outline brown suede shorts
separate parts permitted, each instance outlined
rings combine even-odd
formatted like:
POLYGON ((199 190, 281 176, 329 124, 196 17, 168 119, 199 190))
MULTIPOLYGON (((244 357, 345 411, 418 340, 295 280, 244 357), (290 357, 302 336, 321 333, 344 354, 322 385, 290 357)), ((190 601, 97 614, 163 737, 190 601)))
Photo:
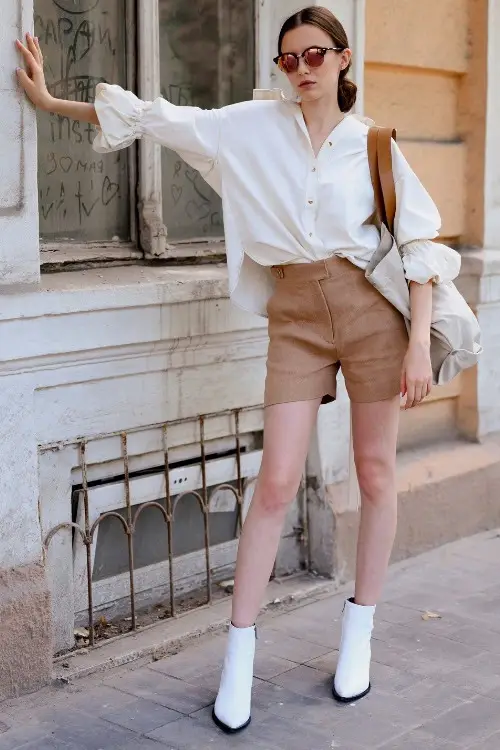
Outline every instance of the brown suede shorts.
POLYGON ((408 345, 408 335, 403 317, 366 279, 363 271, 344 258, 333 257, 324 261, 276 266, 271 269, 276 281, 275 290, 268 304, 269 330, 269 344, 265 393, 265 405, 322 398, 322 403, 336 399, 336 381, 338 370, 342 370, 351 402, 375 402, 396 397, 400 392, 400 380, 403 361, 408 345))

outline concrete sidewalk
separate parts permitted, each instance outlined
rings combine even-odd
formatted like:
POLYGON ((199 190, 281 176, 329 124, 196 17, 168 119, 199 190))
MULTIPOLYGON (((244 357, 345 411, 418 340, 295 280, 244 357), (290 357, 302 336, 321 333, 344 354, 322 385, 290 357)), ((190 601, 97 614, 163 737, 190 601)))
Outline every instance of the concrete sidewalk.
POLYGON ((212 725, 210 714, 218 683, 225 636, 208 637, 176 655, 154 663, 138 665, 55 688, 0 706, 0 750, 194 750, 236 748, 247 750, 374 750, 450 750, 455 749, 500 750, 500 534, 490 531, 392 567, 383 603, 379 607, 373 651, 372 693, 357 704, 339 706, 330 698, 331 676, 335 668, 343 595, 332 594, 281 615, 267 615, 260 626, 252 724, 240 737, 226 737, 212 725))

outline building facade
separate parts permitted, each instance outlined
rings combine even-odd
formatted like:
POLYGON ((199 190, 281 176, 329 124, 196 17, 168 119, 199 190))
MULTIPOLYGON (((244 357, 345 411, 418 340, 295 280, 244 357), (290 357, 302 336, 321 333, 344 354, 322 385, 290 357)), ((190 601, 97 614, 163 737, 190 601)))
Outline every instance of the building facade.
MULTIPOLYGON (((191 3, 168 0, 5 0, 0 76, 0 380, 0 511, 3 531, 0 548, 0 698, 37 687, 49 680, 53 655, 73 648, 75 626, 85 622, 87 611, 108 619, 128 613, 131 586, 138 608, 195 590, 232 573, 236 551, 239 512, 246 512, 260 460, 263 421, 262 402, 267 342, 266 322, 229 306, 224 258, 223 224, 219 200, 184 162, 146 141, 126 151, 100 157, 91 150, 94 129, 62 118, 35 114, 16 86, 14 39, 33 27, 44 50, 47 79, 54 95, 91 101, 99 80, 121 83, 148 100, 161 93, 175 103, 211 107, 251 98, 253 89, 285 85, 272 65, 280 23, 301 5, 294 0, 201 0, 191 3)), ((500 84, 500 0, 445 0, 415 4, 407 0, 322 0, 345 24, 355 52, 353 74, 359 86, 358 112, 397 128, 402 148, 438 203, 443 217, 442 237, 463 251, 463 268, 459 283, 483 328, 485 352, 478 367, 436 392, 419 408, 403 415, 400 439, 400 526, 395 559, 499 523, 500 458, 495 437, 500 430, 498 326, 500 319, 500 116, 497 91, 500 84)), ((308 460, 305 483, 290 513, 276 566, 280 574, 308 568, 341 581, 352 578, 357 509, 348 491, 349 404, 343 389, 337 403, 321 409, 308 460)))

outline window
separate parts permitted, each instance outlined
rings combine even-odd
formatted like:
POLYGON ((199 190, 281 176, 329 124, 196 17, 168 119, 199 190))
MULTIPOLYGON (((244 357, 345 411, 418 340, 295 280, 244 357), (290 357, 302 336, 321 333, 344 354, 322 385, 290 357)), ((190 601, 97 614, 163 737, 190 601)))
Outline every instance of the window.
MULTIPOLYGON (((162 95, 176 104, 198 106, 204 108, 220 107, 236 102, 251 99, 254 85, 254 36, 252 32, 254 17, 252 2, 248 0, 199 0, 189 3, 184 0, 160 0, 160 76, 162 95)), ((201 176, 170 151, 162 150, 163 216, 171 240, 183 240, 195 237, 206 238, 220 238, 223 232, 221 202, 213 190, 206 184, 201 176)))
MULTIPOLYGON (((95 134, 95 127, 60 116, 41 113, 38 118, 39 150, 38 160, 40 233, 43 240, 53 241, 74 240, 82 242, 109 241, 128 241, 131 236, 129 194, 128 154, 124 151, 104 156, 96 154, 91 147, 95 134)), ((94 102, 97 82, 112 81, 127 87, 127 53, 126 17, 123 11, 124 0, 35 0, 35 34, 39 37, 44 55, 48 88, 54 96, 77 101, 94 102)))
MULTIPOLYGON (((217 107, 251 98, 254 84, 254 0, 150 0, 141 4, 133 0, 35 0, 35 33, 39 37, 44 54, 47 82, 52 94, 65 98, 93 102, 98 81, 114 82, 135 91, 146 100, 161 94, 174 103, 205 107, 217 107)), ((40 231, 42 242, 42 262, 59 263, 69 251, 72 259, 102 262, 124 257, 160 257, 200 255, 200 239, 211 253, 210 240, 220 241, 223 234, 221 201, 208 185, 175 154, 145 141, 133 148, 101 156, 92 151, 94 127, 42 112, 38 118, 40 231)))

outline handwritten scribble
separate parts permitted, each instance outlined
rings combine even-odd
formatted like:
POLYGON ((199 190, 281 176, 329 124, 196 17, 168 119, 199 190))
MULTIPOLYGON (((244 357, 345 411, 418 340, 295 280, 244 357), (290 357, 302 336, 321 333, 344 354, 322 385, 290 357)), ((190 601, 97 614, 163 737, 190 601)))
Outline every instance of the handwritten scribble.
MULTIPOLYGON (((93 125, 57 115, 39 117, 39 203, 42 236, 49 238, 110 239, 115 236, 129 238, 128 189, 128 159, 114 154, 100 157, 91 149, 97 131, 93 125)), ((50 93, 56 97, 74 101, 94 103, 98 83, 109 81, 126 85, 126 34, 123 0, 35 0, 34 29, 44 50, 46 80, 50 93)))

